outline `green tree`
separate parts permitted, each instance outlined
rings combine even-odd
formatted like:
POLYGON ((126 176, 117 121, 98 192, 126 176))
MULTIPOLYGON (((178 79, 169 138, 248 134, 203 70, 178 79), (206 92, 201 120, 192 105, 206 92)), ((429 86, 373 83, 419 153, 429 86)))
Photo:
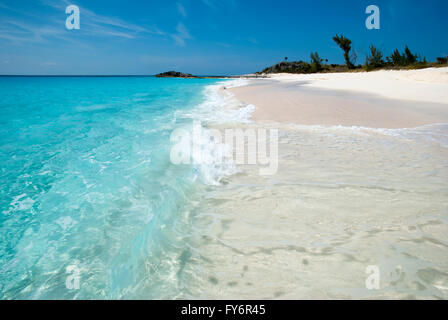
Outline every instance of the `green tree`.
POLYGON ((448 57, 437 57, 436 60, 438 64, 447 64, 448 62, 448 57))
POLYGON ((406 65, 410 65, 416 63, 417 61, 417 55, 414 55, 407 46, 406 46, 404 54, 405 57, 406 65))
POLYGON ((333 37, 333 39, 344 52, 344 58, 346 62, 346 64, 349 69, 353 69, 355 65, 351 62, 350 55, 352 41, 350 39, 346 38, 341 34, 340 36, 336 34, 337 35, 333 37))
POLYGON ((398 49, 395 49, 392 55, 391 55, 389 60, 391 61, 392 65, 397 66, 403 66, 407 63, 406 62, 405 56, 400 53, 398 49))
POLYGON ((318 72, 322 70, 323 69, 322 66, 323 59, 321 58, 317 52, 313 53, 311 53, 310 58, 311 56, 311 61, 312 71, 314 72, 318 72))
POLYGON ((371 45, 370 48, 370 52, 366 59, 366 67, 369 71, 370 70, 376 69, 382 67, 384 64, 383 57, 383 53, 373 45, 371 45))

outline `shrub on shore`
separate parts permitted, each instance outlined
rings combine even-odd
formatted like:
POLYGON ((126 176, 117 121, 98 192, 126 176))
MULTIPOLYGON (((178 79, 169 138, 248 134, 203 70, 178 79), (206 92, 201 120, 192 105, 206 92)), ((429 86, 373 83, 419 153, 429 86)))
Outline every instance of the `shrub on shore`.
POLYGON ((276 64, 263 70, 261 73, 311 73, 312 68, 310 64, 303 61, 287 62, 283 61, 281 62, 276 64))
POLYGON ((399 50, 397 49, 396 48, 390 57, 387 57, 387 61, 389 65, 398 66, 402 66, 406 65, 406 60, 404 56, 405 55, 400 54, 399 50))
MULTIPOLYGON (((286 59, 270 67, 266 68, 262 71, 258 74, 265 73, 291 73, 304 74, 321 72, 332 69, 332 68, 324 64, 324 60, 325 59, 321 58, 317 52, 310 53, 310 59, 311 59, 310 63, 302 61, 293 61, 287 62, 286 59)), ((337 65, 333 65, 333 68, 339 66, 337 65)), ((325 60, 327 62, 329 60, 325 60)))
POLYGON ((401 54, 398 49, 395 49, 391 56, 387 58, 387 65, 395 67, 399 67, 415 65, 420 64, 426 64, 426 60, 424 57, 424 60, 418 61, 418 55, 412 53, 408 46, 406 46, 404 52, 401 54))
POLYGON ((447 64, 448 62, 448 57, 437 57, 436 60, 437 63, 440 64, 447 64))
POLYGON ((384 65, 383 57, 383 53, 373 45, 371 45, 370 48, 370 52, 367 57, 366 59, 365 66, 368 71, 383 67, 384 65))
POLYGON ((322 64, 323 60, 316 51, 315 53, 311 53, 310 57, 311 59, 311 68, 312 72, 319 72, 323 70, 323 68, 322 64))
MULTIPOLYGON (((286 57, 283 61, 265 69, 257 74, 266 73, 302 73, 300 74, 327 72, 338 72, 357 71, 357 69, 363 69, 361 65, 355 66, 356 54, 352 51, 351 40, 341 35, 336 35, 333 39, 344 52, 345 65, 332 64, 328 64, 328 60, 324 61, 317 52, 312 52, 310 56, 311 60, 310 63, 302 61, 288 62, 286 57)), ((425 57, 423 59, 418 55, 414 53, 406 46, 402 54, 398 49, 394 50, 392 54, 384 59, 383 53, 373 45, 370 45, 368 54, 365 61, 364 70, 370 71, 380 69, 418 69, 430 67, 436 67, 444 65, 448 63, 448 57, 438 57, 436 62, 428 63, 425 57)))
POLYGON ((405 51, 405 57, 406 63, 407 65, 411 65, 417 62, 418 56, 412 53, 408 47, 409 46, 406 46, 405 51))

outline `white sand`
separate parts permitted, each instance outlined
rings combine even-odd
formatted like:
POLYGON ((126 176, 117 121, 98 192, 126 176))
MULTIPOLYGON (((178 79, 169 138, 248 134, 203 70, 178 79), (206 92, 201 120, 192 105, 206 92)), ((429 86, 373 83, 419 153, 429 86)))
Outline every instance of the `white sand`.
POLYGON ((448 68, 431 68, 418 70, 400 71, 384 71, 384 70, 373 72, 318 74, 301 75, 291 74, 275 74, 270 76, 270 78, 286 82, 295 81, 308 81, 307 86, 318 88, 342 90, 351 90, 361 92, 377 94, 388 98, 405 100, 409 100, 442 103, 448 103, 448 68))
POLYGON ((306 75, 276 75, 271 79, 251 80, 249 85, 225 90, 236 94, 236 98, 255 105, 255 122, 243 125, 233 122, 221 126, 236 126, 245 129, 274 128, 279 130, 279 170, 274 176, 260 176, 258 165, 239 166, 239 173, 228 177, 223 185, 208 188, 201 212, 197 216, 201 238, 199 268, 204 273, 195 279, 202 298, 213 299, 448 299, 448 213, 447 208, 448 182, 448 126, 443 124, 407 129, 382 129, 347 127, 352 125, 393 128, 448 121, 446 68, 417 71, 306 75), (380 290, 367 290, 365 283, 367 266, 377 266, 381 274, 380 290), (305 87, 302 81, 309 81, 305 87))
POLYGON ((238 100, 257 106, 252 119, 261 122, 283 122, 310 125, 337 126, 358 126, 376 128, 408 128, 437 123, 448 123, 448 68, 430 68, 430 69, 406 71, 387 71, 369 72, 301 75, 293 74, 279 74, 271 75, 269 79, 260 79, 250 80, 249 85, 230 89, 235 95, 238 100))

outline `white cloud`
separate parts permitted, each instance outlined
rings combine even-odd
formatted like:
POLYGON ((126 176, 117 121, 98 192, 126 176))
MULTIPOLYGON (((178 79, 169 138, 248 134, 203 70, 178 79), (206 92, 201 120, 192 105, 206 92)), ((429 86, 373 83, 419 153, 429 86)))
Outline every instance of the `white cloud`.
POLYGON ((203 3, 211 8, 215 9, 216 7, 216 5, 214 1, 212 0, 202 0, 203 3))
POLYGON ((217 8, 218 10, 218 6, 221 7, 223 6, 228 7, 235 8, 237 5, 237 1, 235 0, 201 0, 203 3, 212 9, 216 10, 217 8))
MULTIPOLYGON (((165 33, 156 27, 152 27, 142 26, 130 23, 118 18, 105 16, 96 13, 84 7, 80 7, 81 17, 81 30, 93 34, 109 36, 121 37, 130 39, 135 38, 140 34, 166 35, 165 33)), ((71 4, 69 0, 65 0, 56 2, 49 0, 41 0, 44 4, 58 10, 65 11, 66 6, 71 4)))
POLYGON ((177 34, 172 34, 171 36, 174 40, 176 44, 180 46, 184 46, 186 45, 185 41, 186 39, 190 39, 192 38, 188 30, 182 22, 179 22, 176 28, 177 34))
POLYGON ((187 17, 187 13, 185 8, 181 3, 177 2, 177 7, 178 11, 183 17, 187 17))
POLYGON ((191 34, 190 36, 189 32, 183 23, 179 22, 176 28, 176 29, 182 37, 186 39, 190 39, 191 38, 191 34))
POLYGON ((42 42, 45 38, 50 37, 54 37, 58 38, 63 36, 64 30, 63 28, 57 28, 50 26, 33 25, 23 22, 15 20, 5 20, 0 23, 0 38, 6 39, 16 43, 31 42, 42 42))
POLYGON ((254 44, 258 44, 258 41, 254 38, 249 38, 248 41, 254 44))
MULTIPOLYGON (((33 43, 45 41, 51 39, 65 40, 69 42, 82 42, 79 36, 93 35, 103 37, 116 37, 128 39, 132 39, 149 35, 155 35, 165 37, 170 37, 174 40, 176 45, 182 46, 186 46, 186 40, 192 38, 188 30, 182 22, 178 22, 175 33, 167 33, 159 29, 155 26, 151 27, 131 23, 116 17, 110 17, 98 14, 84 7, 80 7, 81 17, 81 29, 77 32, 78 38, 69 37, 64 22, 59 15, 47 16, 44 23, 38 20, 30 20, 26 17, 0 21, 0 38, 18 44, 29 42, 33 43)), ((63 18, 66 6, 70 4, 70 0, 41 0, 41 3, 63 13, 63 18)), ((184 16, 188 15, 182 4, 179 1, 177 4, 179 13, 184 16)), ((13 9, 8 7, 7 9, 13 9)))

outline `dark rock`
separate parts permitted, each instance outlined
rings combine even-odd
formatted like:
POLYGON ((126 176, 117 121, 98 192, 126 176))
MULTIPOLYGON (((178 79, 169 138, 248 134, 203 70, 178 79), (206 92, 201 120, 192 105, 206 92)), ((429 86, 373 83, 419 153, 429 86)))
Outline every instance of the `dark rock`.
POLYGON ((196 78, 196 76, 194 76, 191 74, 184 73, 173 71, 170 71, 162 73, 156 75, 156 77, 161 77, 178 78, 196 78))

